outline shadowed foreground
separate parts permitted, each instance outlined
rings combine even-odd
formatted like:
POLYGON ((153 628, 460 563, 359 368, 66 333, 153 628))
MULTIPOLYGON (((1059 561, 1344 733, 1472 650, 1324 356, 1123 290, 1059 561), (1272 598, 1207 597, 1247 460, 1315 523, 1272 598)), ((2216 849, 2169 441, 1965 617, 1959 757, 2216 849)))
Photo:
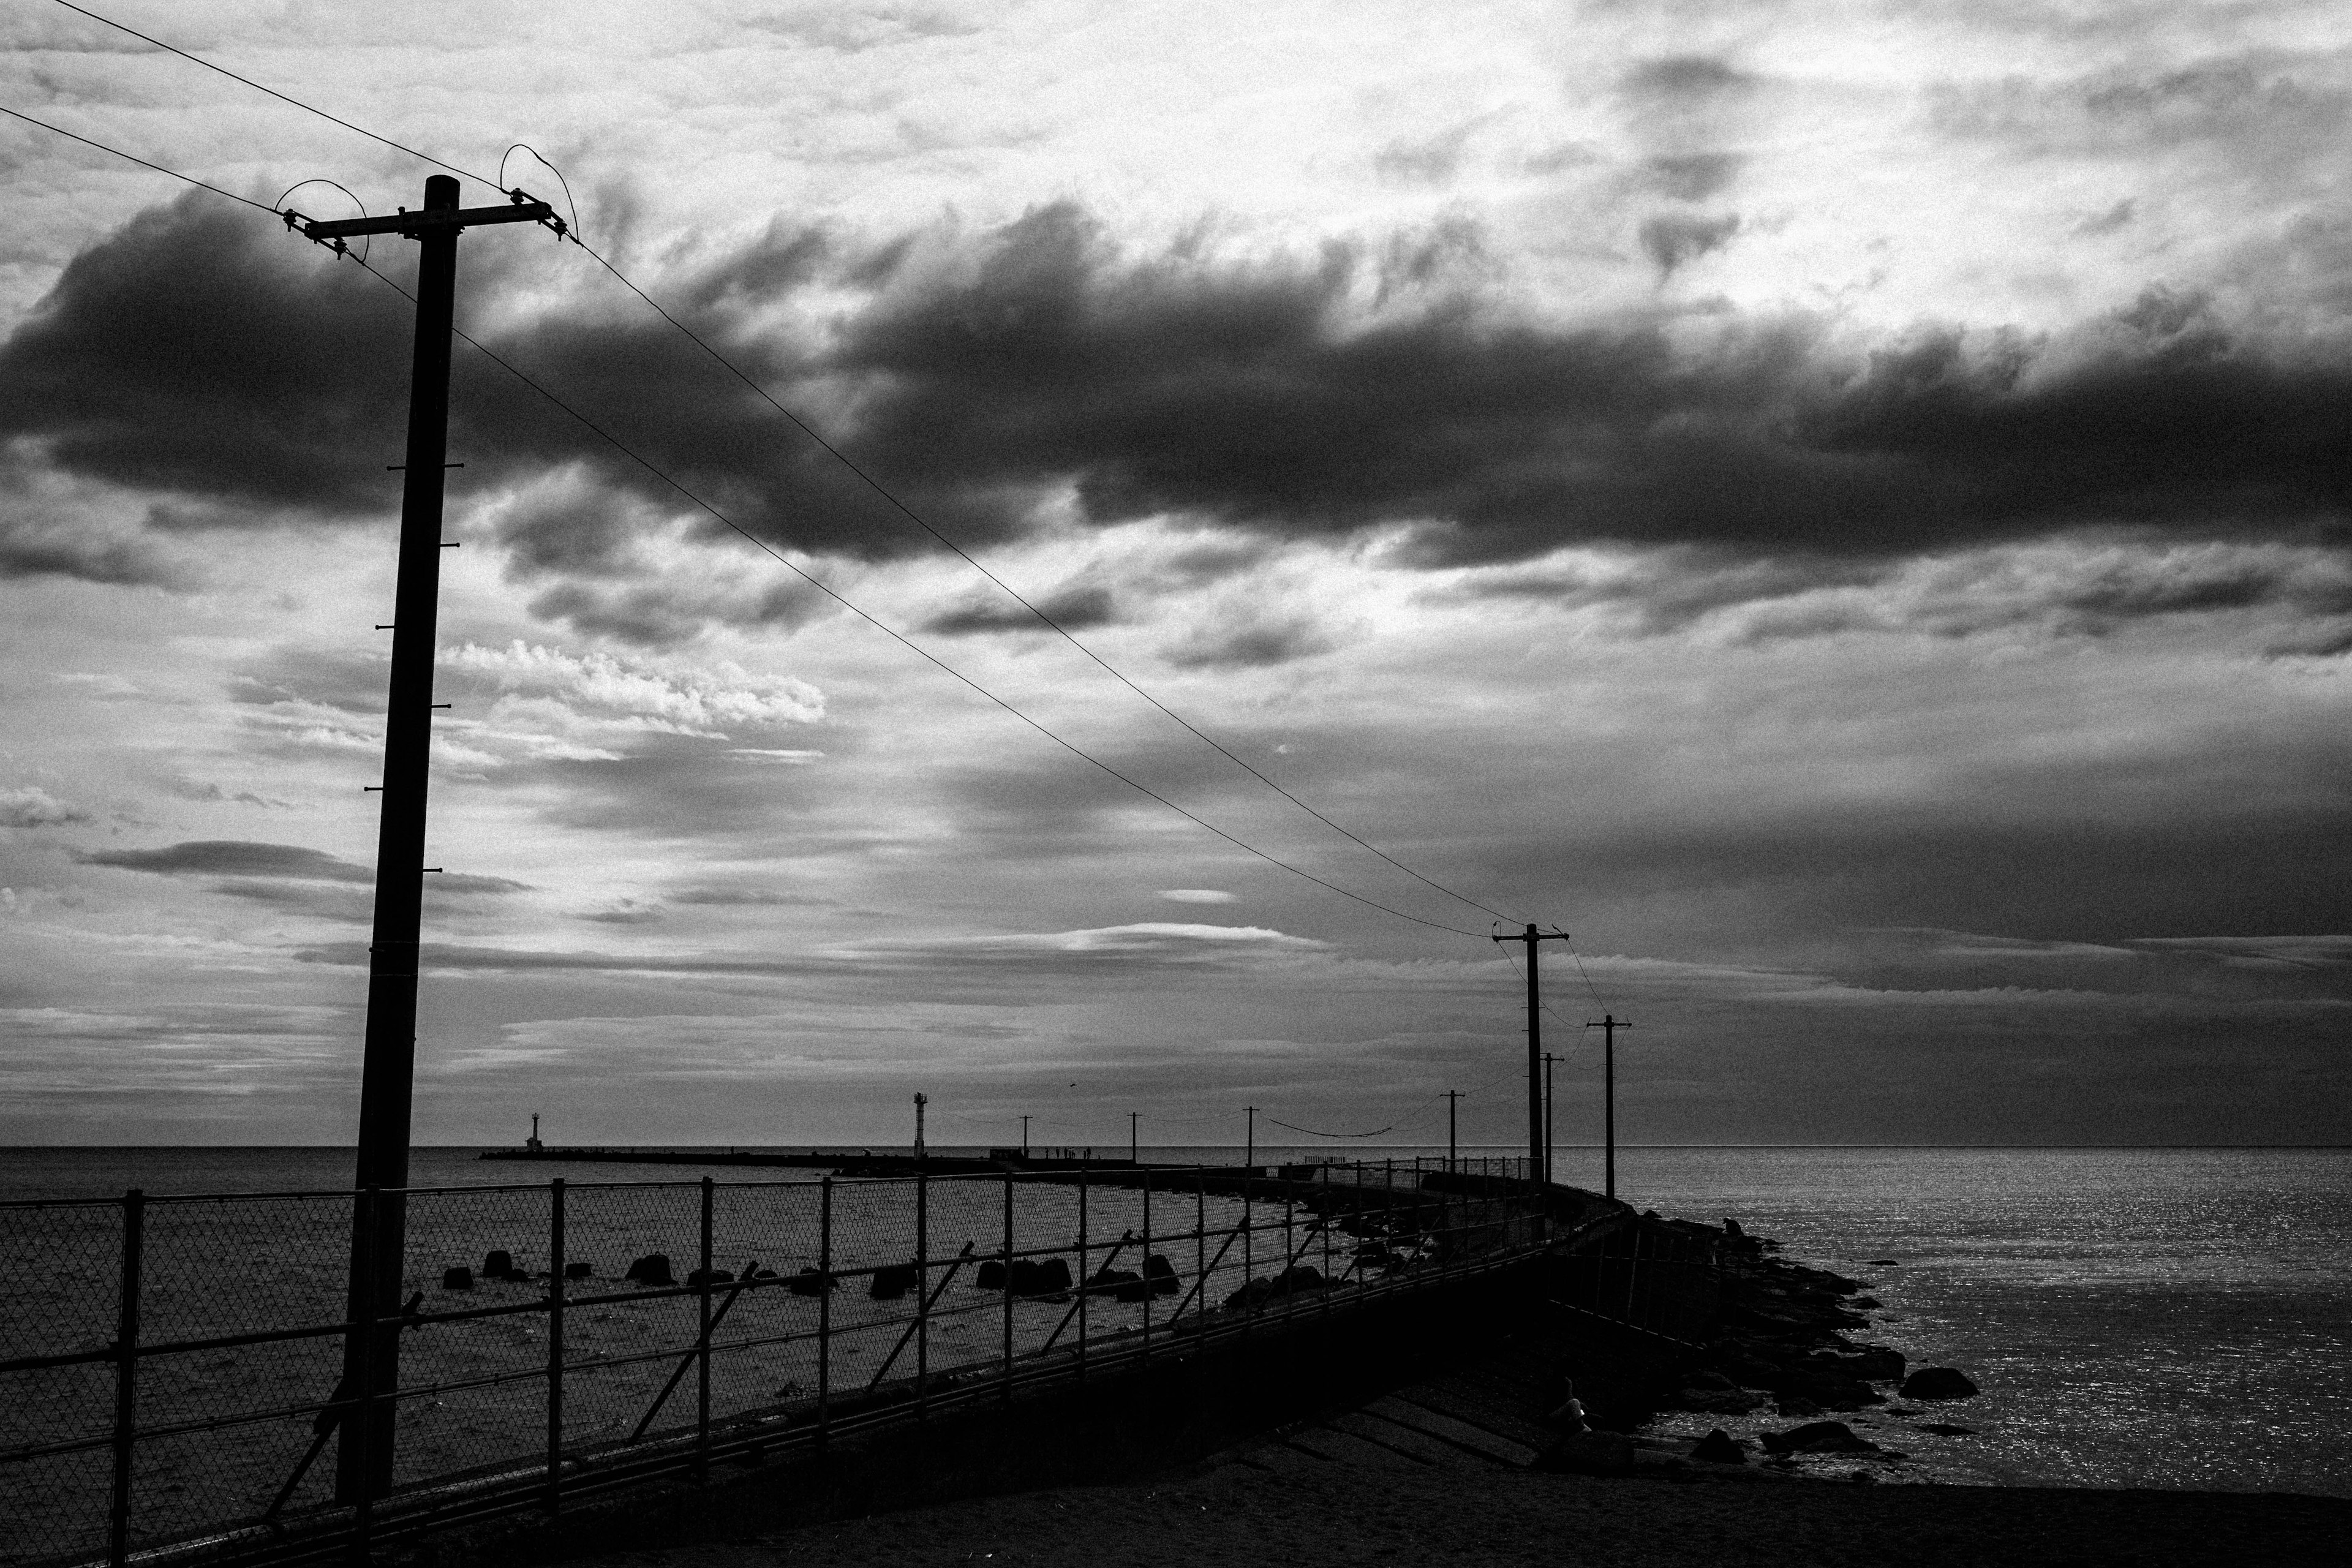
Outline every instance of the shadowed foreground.
POLYGON ((1802 1481, 1758 1486, 1731 1479, 1598 1479, 1493 1468, 1370 1467, 1341 1461, 1263 1469, 1245 1458, 1165 1482, 1065 1489, 982 1500, 598 1561, 614 1568, 760 1568, 778 1563, 871 1568, 979 1563, 1083 1568, 1106 1564, 1332 1568, 1385 1560, 1448 1563, 1717 1564, 2338 1564, 2352 1540, 2352 1501, 2281 1495, 1880 1486, 1802 1481))

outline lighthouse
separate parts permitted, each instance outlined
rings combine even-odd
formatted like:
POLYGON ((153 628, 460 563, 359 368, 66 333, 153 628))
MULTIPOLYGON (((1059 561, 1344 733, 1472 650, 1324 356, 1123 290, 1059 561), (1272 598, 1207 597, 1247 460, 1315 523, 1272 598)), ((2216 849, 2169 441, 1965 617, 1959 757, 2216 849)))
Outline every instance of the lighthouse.
POLYGON ((526 1143, 526 1149, 532 1152, 540 1152, 543 1146, 539 1135, 540 1113, 533 1113, 531 1132, 526 1143))

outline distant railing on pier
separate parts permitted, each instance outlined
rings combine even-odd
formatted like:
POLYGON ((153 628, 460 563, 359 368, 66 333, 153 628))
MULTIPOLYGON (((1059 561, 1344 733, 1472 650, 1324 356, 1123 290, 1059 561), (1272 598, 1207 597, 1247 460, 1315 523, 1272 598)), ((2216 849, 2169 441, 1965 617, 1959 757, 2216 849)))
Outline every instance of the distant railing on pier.
POLYGON ((983 1398, 1010 1398, 1021 1384, 1095 1373, 1226 1334, 1251 1333, 1498 1267, 1544 1245, 1546 1199, 1524 1160, 1423 1159, 1307 1166, 1027 1172, 866 1179, 541 1184, 395 1192, 150 1196, 0 1204, 0 1234, 18 1266, 0 1359, 0 1565, 259 1555, 307 1539, 348 1539, 516 1506, 545 1506, 618 1484, 983 1398), (407 1246, 397 1318, 348 1321, 346 1272, 354 1226, 403 1208, 407 1246), (340 1388, 348 1350, 398 1356, 396 1393, 345 1395, 340 1388), (370 1472, 334 1449, 391 1440, 391 1487, 376 1497, 352 1480, 370 1472))

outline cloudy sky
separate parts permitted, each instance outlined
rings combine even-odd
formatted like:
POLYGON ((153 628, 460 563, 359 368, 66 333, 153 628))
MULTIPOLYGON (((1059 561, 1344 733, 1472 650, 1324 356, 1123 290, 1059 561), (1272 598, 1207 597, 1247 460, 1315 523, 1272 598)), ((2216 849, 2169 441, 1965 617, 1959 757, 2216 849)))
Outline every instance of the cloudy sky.
MULTIPOLYGON (((1519 1136, 1520 979, 1488 935, 1496 913, 1574 932, 1545 952, 1564 1142, 1597 1136, 1597 1016, 1621 1015, 1621 1125, 1631 1142, 2314 1142, 2352 1139, 2352 31, 2334 4, 949 4, 401 5, 115 0, 99 10, 470 172, 507 163, 507 180, 563 204, 590 244, 919 516, 1069 630, 1060 637, 667 325, 581 249, 518 226, 460 241, 460 326, 684 487, 670 487, 478 353, 457 351, 431 844, 417 1141, 506 1142, 536 1109, 565 1140, 903 1142, 918 1089, 940 1142, 1239 1142, 1244 1105, 1298 1126, 1443 1140, 1443 1089, 1463 1088, 1465 1140, 1519 1136), (1063 747, 812 586, 812 578, 1077 748, 1232 836, 1210 834, 1063 747), (1428 882, 1359 847, 1147 703, 1104 664, 1428 882), (1231 840, 1427 923, 1351 902, 1231 840)), ((258 213, 12 121, 0 135, 0 1142, 342 1142, 354 1124, 399 475, 411 318, 394 290, 258 213)), ((417 205, 429 165, 41 0, 8 0, 1 103, 258 200, 319 217, 417 205)), ((414 247, 379 238, 369 265, 405 282, 414 247)))

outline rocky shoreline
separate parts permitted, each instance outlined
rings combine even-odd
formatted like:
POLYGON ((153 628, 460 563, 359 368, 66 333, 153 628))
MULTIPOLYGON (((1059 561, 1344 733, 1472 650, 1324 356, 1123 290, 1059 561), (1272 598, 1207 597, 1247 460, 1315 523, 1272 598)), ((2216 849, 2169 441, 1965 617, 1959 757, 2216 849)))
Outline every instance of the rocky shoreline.
POLYGON ((1969 1436, 1972 1428, 1936 1417, 1979 1391, 1966 1372, 1951 1367, 1914 1367, 1903 1350, 1853 1337, 1871 1328, 1872 1282, 1783 1257, 1777 1240, 1748 1235, 1735 1218, 1716 1226, 1643 1215, 1706 1255, 1716 1293, 1703 1338, 1679 1353, 1649 1352, 1626 1363, 1564 1369, 1583 1397, 1591 1434, 1567 1434, 1545 1460, 1547 1468, 1619 1475, 1669 1450, 1693 1464, 1732 1467, 1755 1463, 1780 1472, 1866 1481, 1919 1479, 1911 1453, 1875 1439, 1918 1433, 1934 1439, 1969 1436))

